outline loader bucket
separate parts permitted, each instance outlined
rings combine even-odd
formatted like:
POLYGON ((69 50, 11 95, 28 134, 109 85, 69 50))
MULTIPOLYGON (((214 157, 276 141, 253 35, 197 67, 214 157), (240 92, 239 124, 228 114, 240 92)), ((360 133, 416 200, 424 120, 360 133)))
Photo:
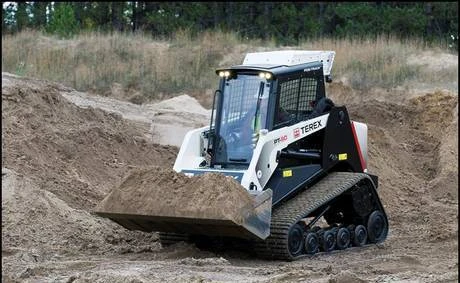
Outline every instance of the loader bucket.
POLYGON ((130 230, 168 232, 203 235, 245 238, 257 238, 264 239, 269 236, 272 204, 272 190, 267 190, 256 196, 252 196, 238 183, 232 178, 219 173, 208 173, 198 176, 188 177, 172 170, 160 169, 153 169, 136 172, 132 174, 116 189, 112 190, 109 194, 96 208, 94 212, 100 216, 108 218, 130 230))

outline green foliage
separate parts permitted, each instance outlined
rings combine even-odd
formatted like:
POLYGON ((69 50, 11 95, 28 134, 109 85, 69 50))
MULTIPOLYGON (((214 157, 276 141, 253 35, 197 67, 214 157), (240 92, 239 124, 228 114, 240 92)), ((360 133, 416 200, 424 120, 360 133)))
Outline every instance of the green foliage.
POLYGON ((33 24, 34 28, 41 29, 45 27, 46 23, 46 10, 48 3, 46 2, 34 2, 32 7, 33 19, 33 24))
POLYGON ((453 50, 458 51, 458 2, 434 2, 432 9, 432 18, 430 21, 433 30, 438 31, 443 30, 447 30, 447 32, 443 34, 443 39, 445 38, 447 42, 449 48, 453 50))
POLYGON ((321 24, 317 17, 315 8, 313 7, 303 8, 299 13, 299 39, 302 38, 308 38, 317 37, 319 34, 321 30, 321 24))
POLYGON ((16 17, 17 29, 20 31, 24 29, 28 24, 29 21, 27 11, 27 3, 23 2, 18 2, 17 7, 16 17))
POLYGON ((146 28, 156 35, 163 36, 168 35, 172 31, 177 29, 179 25, 180 20, 176 18, 174 11, 169 9, 161 9, 161 8, 157 11, 151 11, 146 14, 147 22, 146 28))
POLYGON ((186 30, 195 38, 205 31, 216 30, 235 33, 246 39, 272 40, 279 45, 294 45, 301 40, 313 39, 319 36, 337 38, 375 38, 383 34, 396 36, 400 38, 422 38, 428 42, 440 42, 458 51, 457 35, 458 31, 458 2, 299 2, 147 2, 137 2, 14 2, 3 9, 3 33, 16 32, 26 27, 40 28, 46 26, 48 31, 63 37, 69 37, 81 30, 88 32, 96 30, 102 32, 125 31, 147 33, 159 38, 170 39, 178 30, 186 30), (50 10, 48 15, 46 8, 56 7, 50 10))
POLYGON ((287 44, 295 44, 294 39, 298 38, 299 32, 299 23, 295 21, 297 17, 298 10, 296 8, 293 3, 286 2, 288 3, 280 3, 278 8, 274 10, 272 15, 271 22, 272 33, 278 40, 287 44))
POLYGON ((351 4, 347 3, 342 3, 334 7, 329 6, 328 13, 329 21, 336 23, 334 27, 337 36, 342 37, 355 35, 360 37, 366 35, 376 35, 381 33, 382 19, 378 14, 378 9, 376 6, 369 3, 355 3, 351 4))
POLYGON ((380 34, 393 34, 402 37, 410 37, 414 35, 424 36, 427 20, 423 13, 423 8, 420 4, 407 7, 396 7, 386 6, 380 7, 370 3, 342 3, 334 7, 330 7, 328 11, 329 22, 334 22, 336 35, 340 37, 351 36, 356 36, 360 37, 369 36, 376 36, 380 34))
POLYGON ((60 38, 69 38, 73 36, 77 33, 79 29, 78 24, 75 18, 74 11, 70 5, 65 3, 63 3, 56 6, 54 11, 50 22, 47 27, 47 31, 51 33, 57 34, 60 38))
POLYGON ((408 8, 402 8, 398 7, 394 8, 385 8, 382 15, 385 20, 382 24, 383 24, 383 31, 386 33, 393 33, 399 36, 424 35, 427 22, 427 17, 425 17, 423 11, 423 7, 419 5, 408 8))

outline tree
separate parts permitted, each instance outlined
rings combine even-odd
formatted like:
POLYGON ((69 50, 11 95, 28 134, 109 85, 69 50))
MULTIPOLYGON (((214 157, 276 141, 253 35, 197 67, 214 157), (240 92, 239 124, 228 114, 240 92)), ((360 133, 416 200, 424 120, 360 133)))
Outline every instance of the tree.
POLYGON ((34 28, 40 29, 45 27, 47 23, 46 8, 47 10, 48 2, 33 2, 32 10, 33 16, 33 22, 34 28))
POLYGON ((422 6, 411 6, 413 7, 403 8, 399 7, 393 8, 388 8, 384 9, 383 18, 386 20, 382 23, 385 33, 390 33, 395 34, 401 37, 424 36, 428 22, 426 17, 424 16, 424 12, 422 6))
POLYGON ((73 7, 67 3, 63 3, 54 8, 51 19, 47 27, 47 31, 51 33, 57 34, 59 36, 63 38, 68 38, 74 36, 78 31, 78 23, 75 17, 73 7))
POLYGON ((298 11, 294 4, 290 2, 282 2, 284 3, 279 3, 277 8, 273 10, 272 15, 271 24, 271 28, 275 37, 279 41, 284 44, 294 44, 298 38, 299 34, 298 11))
POLYGON ((111 29, 112 25, 110 10, 110 7, 111 3, 109 2, 92 2, 90 7, 90 11, 92 22, 93 20, 95 24, 95 28, 96 28, 103 31, 107 31, 111 29))
POLYGON ((62 36, 68 36, 80 30, 123 31, 129 28, 133 31, 149 32, 156 36, 169 37, 180 29, 190 31, 192 36, 209 29, 218 29, 235 32, 246 38, 274 39, 283 44, 295 44, 299 39, 320 36, 343 37, 370 37, 384 34, 395 34, 401 37, 422 37, 426 40, 448 42, 455 45, 458 40, 458 2, 407 2, 387 1, 347 3, 343 2, 193 2, 152 2, 148 1, 104 2, 91 1, 81 2, 37 2, 11 2, 2 9, 2 21, 3 32, 16 32, 28 27, 39 29, 46 27, 46 31, 55 32, 62 36))
POLYGON ((125 2, 111 2, 111 16, 112 30, 117 31, 123 31, 124 27, 123 12, 125 8, 125 2))
POLYGON ((28 17, 26 9, 27 9, 27 3, 25 2, 19 2, 17 3, 16 22, 18 31, 20 31, 27 27, 28 23, 28 17))
POLYGON ((340 3, 335 6, 328 6, 333 9, 333 16, 331 19, 333 22, 332 27, 332 31, 335 35, 343 37, 346 36, 374 36, 382 32, 382 28, 383 20, 380 13, 378 11, 378 7, 369 3, 340 3))
POLYGON ((2 4, 2 31, 6 30, 7 26, 7 20, 6 22, 7 14, 7 10, 5 6, 4 8, 2 4))

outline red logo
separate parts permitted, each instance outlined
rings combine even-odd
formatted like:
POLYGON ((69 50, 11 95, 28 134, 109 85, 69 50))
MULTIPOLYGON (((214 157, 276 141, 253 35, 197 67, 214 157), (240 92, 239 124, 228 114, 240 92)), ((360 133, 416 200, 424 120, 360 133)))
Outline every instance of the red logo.
POLYGON ((274 144, 275 144, 286 141, 288 139, 287 135, 284 135, 278 138, 274 139, 274 144))
POLYGON ((294 138, 296 138, 300 136, 300 129, 298 128, 296 129, 294 129, 294 138))

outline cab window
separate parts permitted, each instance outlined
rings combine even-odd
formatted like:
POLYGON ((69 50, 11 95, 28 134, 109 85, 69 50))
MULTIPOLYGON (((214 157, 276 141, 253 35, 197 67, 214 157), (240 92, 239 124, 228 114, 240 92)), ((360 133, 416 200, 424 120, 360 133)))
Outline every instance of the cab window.
POLYGON ((307 119, 308 115, 312 112, 314 104, 317 98, 318 84, 319 86, 318 79, 313 77, 303 77, 279 82, 278 92, 279 93, 276 107, 274 127, 277 128, 295 123, 307 119))

